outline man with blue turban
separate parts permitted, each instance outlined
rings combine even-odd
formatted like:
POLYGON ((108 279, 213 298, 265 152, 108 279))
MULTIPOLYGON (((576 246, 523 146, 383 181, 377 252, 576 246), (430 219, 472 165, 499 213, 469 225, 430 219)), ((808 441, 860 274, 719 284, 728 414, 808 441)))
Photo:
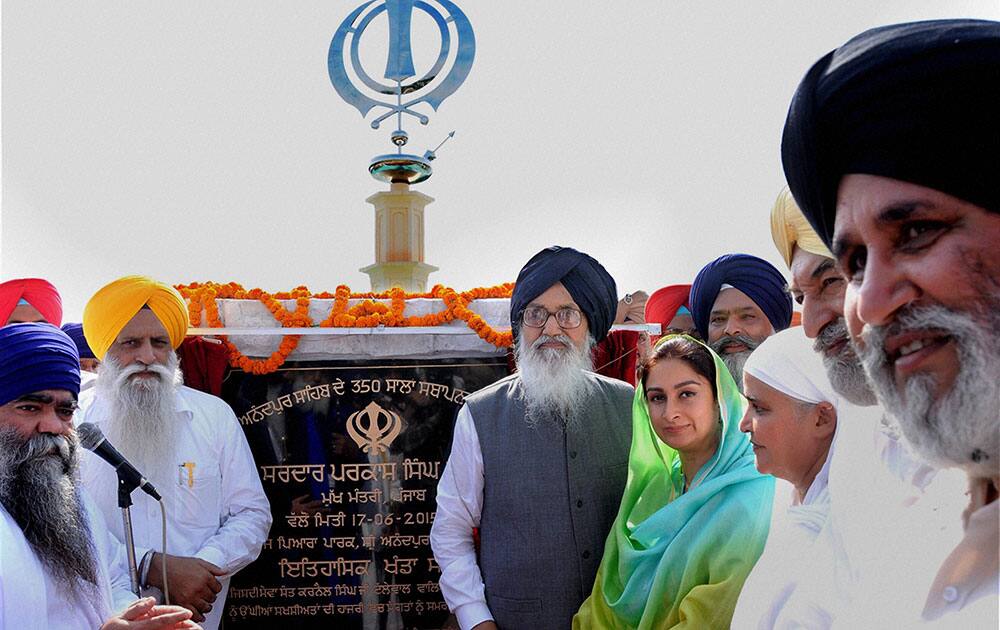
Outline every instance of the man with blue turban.
POLYGON ((792 315, 792 303, 785 279, 775 267, 763 259, 751 255, 738 253, 721 256, 704 267, 695 278, 690 293, 690 307, 695 326, 702 337, 724 361, 738 385, 743 386, 742 368, 748 357, 759 344, 776 332, 789 327, 792 315))
POLYGON ((18 323, 0 328, 0 628, 32 630, 114 628, 197 628, 188 621, 192 613, 178 607, 154 607, 153 599, 138 600, 130 590, 124 548, 108 533, 104 519, 77 482, 78 442, 72 423, 80 383, 79 358, 74 343, 59 329, 47 323, 18 323))
POLYGON ((616 283, 597 260, 569 247, 552 247, 539 252, 520 271, 511 300, 511 318, 518 372, 466 398, 457 418, 452 449, 437 492, 438 509, 431 533, 431 546, 442 570, 441 591, 462 628, 566 628, 593 586, 608 531, 613 523, 625 484, 631 433, 632 386, 591 372, 591 347, 607 335, 616 313, 616 283), (481 546, 478 557, 473 542, 473 529, 479 527, 481 546))

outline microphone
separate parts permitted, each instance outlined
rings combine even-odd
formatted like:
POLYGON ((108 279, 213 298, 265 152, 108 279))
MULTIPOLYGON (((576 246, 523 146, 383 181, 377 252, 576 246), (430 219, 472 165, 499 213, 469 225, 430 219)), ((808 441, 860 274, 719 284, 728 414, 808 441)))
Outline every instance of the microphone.
POLYGON ((81 445, 102 458, 114 468, 121 479, 138 487, 158 501, 162 498, 151 483, 145 479, 137 469, 125 459, 123 455, 109 442, 98 427, 92 423, 87 422, 79 425, 76 429, 81 445))

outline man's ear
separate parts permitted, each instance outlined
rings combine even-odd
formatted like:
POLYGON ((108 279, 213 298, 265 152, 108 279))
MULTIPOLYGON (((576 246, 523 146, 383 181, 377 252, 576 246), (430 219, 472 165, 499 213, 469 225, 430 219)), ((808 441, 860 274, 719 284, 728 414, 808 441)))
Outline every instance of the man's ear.
POLYGON ((832 435, 836 429, 837 421, 837 411, 831 403, 824 401, 816 405, 814 409, 815 426, 817 430, 822 437, 826 437, 832 435))

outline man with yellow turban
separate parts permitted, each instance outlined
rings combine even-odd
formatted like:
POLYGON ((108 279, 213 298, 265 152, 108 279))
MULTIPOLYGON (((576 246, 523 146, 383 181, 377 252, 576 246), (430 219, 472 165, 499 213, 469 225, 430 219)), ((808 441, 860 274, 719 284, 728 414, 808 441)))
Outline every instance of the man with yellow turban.
POLYGON ((820 353, 832 384, 838 393, 857 405, 868 406, 876 403, 862 366, 849 340, 843 312, 846 283, 836 268, 834 257, 810 225, 796 204, 786 187, 780 193, 772 210, 770 219, 772 240, 791 272, 790 292, 794 300, 802 306, 802 327, 807 337, 814 340, 814 350, 820 353))
MULTIPOLYGON (((159 552, 162 532, 160 510, 151 497, 135 492, 132 519, 143 587, 155 592, 163 588, 162 568, 165 561, 171 601, 190 609, 207 630, 218 628, 231 575, 257 558, 271 526, 271 513, 248 444, 233 410, 219 398, 183 386, 176 350, 187 333, 187 307, 174 288, 146 277, 128 276, 102 287, 84 307, 83 328, 87 343, 101 362, 96 386, 81 397, 78 421, 95 423, 109 439, 162 493, 167 515, 168 530, 166 558, 159 552)), ((82 465, 82 477, 116 536, 125 538, 117 504, 117 482, 114 470, 89 452, 82 465)))

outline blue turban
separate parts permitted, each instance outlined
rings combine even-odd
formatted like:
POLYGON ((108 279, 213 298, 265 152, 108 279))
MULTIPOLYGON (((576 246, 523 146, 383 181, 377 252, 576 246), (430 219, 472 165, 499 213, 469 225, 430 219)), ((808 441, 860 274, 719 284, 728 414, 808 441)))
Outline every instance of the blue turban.
POLYGON ((96 358, 89 346, 84 335, 82 323, 66 323, 61 328, 72 340, 75 344, 79 353, 81 359, 94 359, 96 358))
POLYGON ((890 25, 866 31, 820 59, 803 78, 791 102, 782 137, 781 152, 785 175, 795 200, 824 243, 830 248, 834 232, 838 186, 844 175, 855 173, 887 177, 934 189, 979 206, 991 212, 1000 212, 1000 188, 997 184, 997 157, 1000 152, 1000 21, 953 19, 890 25))
POLYGON ((723 284, 728 284, 746 294, 765 313, 776 332, 786 328, 791 324, 792 310, 792 301, 783 276, 775 267, 763 259, 747 254, 727 254, 710 263, 699 272, 692 285, 690 296, 690 308, 695 325, 702 337, 707 340, 711 310, 723 284))
POLYGON ((590 333, 597 342, 605 338, 613 323, 618 301, 615 281, 598 261, 586 254, 567 247, 553 246, 540 252, 531 258, 518 275, 511 299, 510 312, 512 330, 516 339, 523 312, 529 303, 558 282, 562 283, 586 317, 590 333))
POLYGON ((79 355, 73 341, 57 327, 46 323, 22 323, 0 327, 0 405, 4 405, 24 395, 45 390, 66 390, 77 396, 80 389, 80 376, 79 355))

